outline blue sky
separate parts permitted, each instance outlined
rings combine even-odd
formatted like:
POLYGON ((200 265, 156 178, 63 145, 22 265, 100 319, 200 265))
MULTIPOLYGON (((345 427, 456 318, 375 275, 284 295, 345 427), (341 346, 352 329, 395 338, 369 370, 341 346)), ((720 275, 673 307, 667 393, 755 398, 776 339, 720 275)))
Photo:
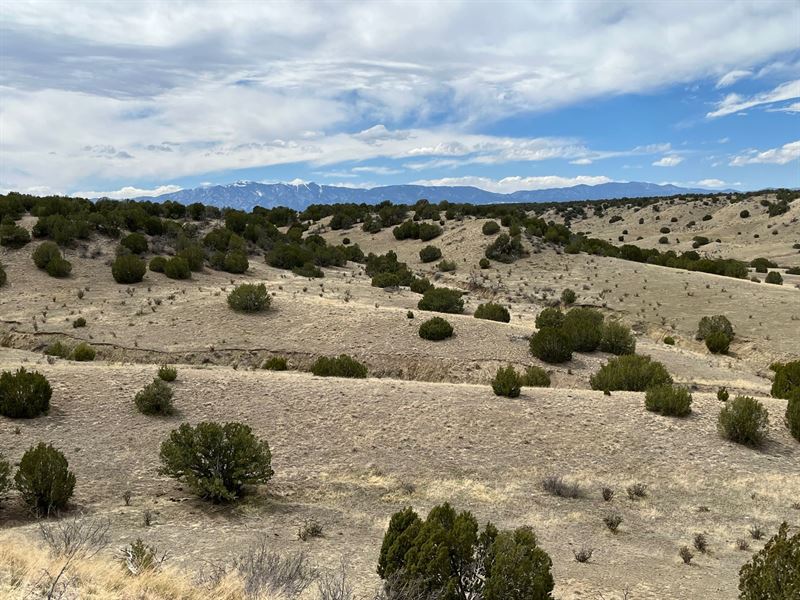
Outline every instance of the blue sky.
POLYGON ((361 187, 403 183, 470 185, 501 192, 613 181, 648 181, 714 189, 800 186, 800 3, 795 1, 673 2, 408 2, 402 3, 10 2, 0 5, 0 190, 123 197, 240 180, 303 181, 361 187))

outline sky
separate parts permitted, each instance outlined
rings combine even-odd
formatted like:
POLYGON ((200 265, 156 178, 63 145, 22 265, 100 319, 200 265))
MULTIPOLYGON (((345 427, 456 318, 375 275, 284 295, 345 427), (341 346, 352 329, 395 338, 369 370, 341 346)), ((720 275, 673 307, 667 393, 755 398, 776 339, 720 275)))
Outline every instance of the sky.
POLYGON ((548 2, 219 2, 75 1, 20 2, 0 1, 0 191, 120 197, 154 194, 239 180, 301 182, 360 187, 407 183, 469 185, 500 192, 621 181, 644 181, 714 189, 800 188, 800 0, 625 2, 578 1, 548 2))

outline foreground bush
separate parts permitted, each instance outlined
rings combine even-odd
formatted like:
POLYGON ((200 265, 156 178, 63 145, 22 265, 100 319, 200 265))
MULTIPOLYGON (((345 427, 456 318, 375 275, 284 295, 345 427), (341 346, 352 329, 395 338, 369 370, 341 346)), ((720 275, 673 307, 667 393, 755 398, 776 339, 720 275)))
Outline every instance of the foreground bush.
POLYGON ((500 532, 489 522, 483 532, 479 532, 476 518, 468 512, 457 513, 448 503, 432 508, 424 522, 410 507, 398 512, 392 516, 381 547, 377 572, 384 581, 387 598, 412 598, 435 600, 460 600, 466 598, 482 598, 486 600, 551 600, 554 583, 551 572, 552 562, 548 554, 538 547, 536 537, 531 528, 523 527, 516 530, 500 532), (409 590, 416 592, 413 596, 408 595, 409 590), (474 576, 479 573, 486 577, 474 576))
POLYGON ((92 346, 85 342, 81 342, 72 350, 71 357, 72 360, 82 362, 89 362, 94 360, 96 356, 96 351, 92 346))
POLYGON ((549 387, 551 383, 550 375, 543 369, 537 366, 529 366, 521 377, 521 384, 525 387, 549 387))
POLYGON ((41 269, 45 269, 47 265, 52 259, 61 257, 61 251, 56 243, 49 241, 45 241, 36 248, 32 254, 33 261, 37 268, 41 269))
POLYGON ((595 309, 578 307, 572 309, 566 313, 562 326, 563 331, 570 338, 573 350, 581 352, 594 352, 599 346, 603 336, 603 315, 595 309))
POLYGON ((775 373, 775 377, 771 389, 771 395, 774 397, 788 399, 793 389, 800 389, 800 360, 795 360, 784 364, 780 363, 773 366, 775 373))
POLYGON ((519 396, 521 391, 522 382, 520 377, 513 367, 514 366, 500 367, 491 383, 495 395, 513 398, 519 396))
POLYGON ((503 306, 499 304, 490 302, 478 305, 473 317, 480 319, 492 320, 494 321, 508 323, 511 319, 509 311, 503 306))
POLYGON ((462 313, 464 308, 464 302, 461 297, 462 293, 459 291, 447 288, 429 288, 423 295, 418 304, 418 309, 438 312, 455 314, 462 313))
POLYGON ((257 439, 247 425, 233 422, 222 425, 214 422, 201 422, 195 427, 185 423, 171 432, 167 440, 162 443, 160 451, 161 468, 160 472, 184 483, 197 494, 216 503, 234 501, 240 496, 244 486, 267 482, 272 476, 270 449, 266 441, 257 439))
POLYGON ((191 278, 191 270, 188 261, 184 258, 180 256, 175 256, 165 261, 163 273, 170 279, 183 280, 191 278))
POLYGON ((727 317, 723 315, 710 316, 702 317, 698 325, 698 330, 696 336, 696 340, 704 340, 710 335, 715 332, 723 332, 731 341, 735 335, 732 325, 727 317))
POLYGON ((800 597, 800 532, 788 537, 788 525, 783 521, 777 534, 768 541, 762 550, 755 554, 749 562, 742 566, 739 572, 739 591, 741 600, 793 600, 800 597))
POLYGON ((651 387, 673 383, 672 379, 663 364, 651 360, 650 356, 634 355, 624 355, 610 360, 595 374, 589 379, 592 390, 613 391, 617 390, 630 391, 644 391, 651 387))
POLYGON ((0 375, 0 415, 11 418, 32 418, 49 412, 49 404, 52 394, 52 389, 46 378, 38 372, 27 371, 22 367, 15 372, 5 371, 0 375))
POLYGON ((146 263, 135 255, 119 255, 112 264, 112 274, 116 282, 120 284, 129 284, 142 281, 144 275, 146 271, 146 263))
POLYGON ((548 327, 544 327, 532 335, 530 341, 530 350, 533 355, 543 361, 549 363, 562 363, 571 360, 572 356, 572 347, 570 338, 560 329, 548 327))
POLYGON ((337 357, 321 357, 316 360, 311 367, 311 371, 314 375, 326 377, 326 376, 355 378, 366 378, 367 374, 367 366, 347 355, 343 354, 337 357))
POLYGON ((726 403, 720 412, 718 419, 718 429, 721 435, 731 441, 745 445, 755 447, 762 444, 766 436, 768 424, 768 412, 761 403, 751 397, 745 396, 737 396, 734 400, 726 403))
POLYGON ((629 355, 635 353, 636 344, 636 340, 629 327, 621 323, 615 322, 606 323, 602 328, 602 335, 599 347, 601 351, 617 355, 629 355))
POLYGON ((75 484, 75 476, 69 469, 69 464, 63 454, 52 446, 41 443, 25 452, 20 462, 19 467, 14 479, 16 488, 20 493, 24 502, 30 506, 36 513, 46 515, 65 507, 73 492, 75 484))
POLYGON ((158 378, 154 380, 135 395, 134 402, 137 408, 142 414, 151 415, 160 415, 165 416, 174 414, 175 410, 172 402, 173 396, 173 391, 163 380, 158 378))
POLYGON ((227 298, 228 305, 234 310, 242 312, 257 312, 265 310, 270 307, 271 299, 264 284, 240 284, 233 289, 229 294, 227 298))
POLYGON ((420 337, 427 340, 435 341, 439 341, 453 336, 453 326, 447 321, 439 317, 434 317, 421 324, 418 332, 420 337))
POLYGON ((691 411, 692 396, 686 388, 674 386, 667 384, 652 387, 646 391, 645 406, 648 411, 656 412, 666 416, 671 416, 684 417, 689 415, 691 411))

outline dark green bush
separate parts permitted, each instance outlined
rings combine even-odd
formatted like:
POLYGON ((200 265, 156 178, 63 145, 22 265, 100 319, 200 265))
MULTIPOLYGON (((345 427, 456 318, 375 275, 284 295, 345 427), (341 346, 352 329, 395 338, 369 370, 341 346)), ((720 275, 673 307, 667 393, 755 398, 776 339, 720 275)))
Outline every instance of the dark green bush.
POLYGON ((184 483, 197 494, 216 503, 234 501, 240 496, 244 486, 267 482, 272 476, 270 449, 266 441, 255 438, 249 426, 234 422, 223 424, 211 422, 200 422, 195 428, 186 423, 171 432, 167 440, 162 443, 160 451, 161 468, 160 472, 184 483))
POLYGON ((428 241, 437 237, 442 234, 443 230, 440 226, 426 223, 419 224, 419 239, 422 241, 428 241))
POLYGON ((286 358, 281 356, 275 356, 267 359, 264 363, 262 367, 263 369, 277 371, 284 371, 288 369, 288 363, 286 358))
POLYGON ((507 234, 501 234, 489 245, 485 251, 486 258, 505 263, 512 263, 525 254, 519 236, 511 237, 507 234))
POLYGON ((705 345, 710 352, 716 354, 724 354, 728 352, 731 340, 723 331, 714 331, 705 337, 705 345))
POLYGON ((4 371, 0 375, 0 415, 11 418, 32 418, 49 412, 49 403, 52 396, 52 389, 47 380, 42 374, 34 371, 26 371, 24 367, 20 367, 16 372, 4 371))
POLYGON ((718 331, 725 333, 731 341, 735 337, 733 328, 728 318, 723 315, 710 316, 702 317, 698 326, 698 331, 696 335, 696 340, 703 340, 710 334, 718 331))
POLYGON ((500 230, 500 225, 495 221, 491 220, 485 222, 482 227, 482 233, 485 235, 492 235, 497 234, 500 230))
POLYGON ((663 343, 667 345, 675 345, 675 339, 671 336, 665 336, 663 340, 663 343))
POLYGON ((190 279, 191 277, 191 270, 187 261, 182 256, 176 256, 166 260, 164 267, 164 274, 171 279, 181 280, 190 279))
POLYGON ((313 375, 327 377, 367 378, 367 366, 347 355, 343 354, 337 357, 321 357, 316 360, 310 368, 313 375))
POLYGON ((245 273, 249 267, 248 255, 243 252, 237 251, 232 251, 225 254, 223 265, 223 270, 230 273, 237 274, 245 273))
POLYGON ((167 260, 164 256, 156 256, 150 260, 149 267, 151 271, 160 273, 164 273, 167 260))
POLYGON ((70 353, 70 349, 64 344, 59 340, 58 340, 45 347, 44 354, 51 356, 55 356, 61 358, 67 358, 70 353))
POLYGON ((460 291, 447 288, 429 288, 423 295, 418 304, 418 309, 438 312, 455 314, 462 313, 464 308, 464 302, 461 297, 462 293, 460 291))
POLYGON ((776 271, 770 271, 765 278, 765 282, 769 284, 773 284, 782 285, 783 279, 780 273, 776 271))
POLYGON ((72 360, 82 362, 86 362, 93 361, 96 356, 96 351, 91 345, 85 342, 81 342, 72 350, 71 357, 72 360))
POLYGON ((571 360, 572 356, 572 347, 570 338, 560 329, 549 327, 543 327, 531 336, 530 343, 530 351, 536 357, 548 363, 562 363, 571 360))
POLYGON ((148 242, 144 235, 137 233, 132 233, 121 239, 120 244, 134 254, 140 255, 146 253, 148 250, 148 242))
POLYGON ((146 266, 145 262, 136 256, 132 255, 121 255, 117 257, 112 265, 112 274, 116 282, 120 284, 129 284, 141 281, 146 271, 146 266))
POLYGON ((17 225, 10 218, 4 218, 0 227, 0 246, 16 249, 20 248, 30 242, 31 238, 29 232, 24 228, 17 225))
POLYGON ((78 317, 78 318, 74 320, 72 324, 73 328, 82 328, 86 326, 86 322, 85 318, 81 317, 78 317))
POLYGON ((779 363, 774 365, 775 375, 773 383, 771 387, 771 395, 774 397, 788 399, 792 391, 800 388, 800 359, 786 363, 779 363))
POLYGON ((61 257, 61 251, 56 243, 49 241, 45 241, 36 248, 32 254, 32 258, 38 269, 45 269, 52 259, 61 257))
POLYGON ((635 355, 624 355, 610 360, 595 374, 589 379, 592 390, 613 391, 617 390, 632 391, 643 391, 651 387, 673 383, 672 379, 663 364, 652 360, 649 356, 635 355))
POLYGON ((190 270, 194 272, 202 271, 205 260, 205 253, 202 247, 196 243, 192 243, 185 246, 177 252, 176 256, 186 261, 190 270))
POLYGON ((419 336, 424 339, 434 341, 439 341, 453 336, 453 326, 447 321, 439 317, 434 317, 420 324, 419 332, 419 336))
POLYGON ((12 484, 11 471, 11 465, 0 453, 0 501, 11 488, 12 484))
POLYGON ((450 272, 455 271, 457 266, 455 261, 447 260, 441 260, 437 265, 437 270, 444 272, 450 272))
POLYGON ((411 220, 407 220, 393 229, 393 235, 398 241, 408 239, 419 239, 419 224, 411 220))
POLYGON ((61 257, 54 257, 47 265, 45 270, 51 277, 62 278, 70 275, 72 268, 72 264, 68 261, 61 257))
POLYGON ((742 218, 748 218, 750 215, 749 211, 745 209, 746 210, 742 210, 739 215, 742 218))
POLYGON ((659 238, 658 242, 661 244, 669 244, 669 240, 668 237, 664 236, 663 236, 659 238))
POLYGON ((490 302, 490 303, 479 304, 474 314, 474 318, 483 319, 507 323, 511 320, 509 311, 503 306, 499 304, 490 302))
POLYGON ((726 387, 722 386, 724 387, 719 388, 716 394, 717 399, 721 402, 727 402, 729 398, 729 393, 726 387))
POLYGON ((597 349, 603 337, 603 315, 595 309, 578 307, 572 309, 566 313, 562 326, 562 330, 570 338, 573 350, 581 352, 591 352, 597 349))
POLYGON ((524 387, 549 387, 551 383, 550 375, 543 369, 537 366, 529 366, 521 377, 521 385, 524 387))
POLYGON ((758 446, 762 444, 766 436, 768 424, 768 412, 761 403, 751 397, 745 396, 738 396, 733 400, 726 403, 720 412, 718 420, 718 430, 723 437, 734 442, 749 446, 758 446))
POLYGON ((0 264, 0 287, 4 286, 7 282, 7 274, 1 262, 0 264))
POLYGON ((537 316, 535 320, 536 329, 553 328, 561 328, 564 321, 564 313, 557 308, 549 307, 542 310, 537 316))
POLYGON ((432 283, 426 278, 415 278, 410 282, 410 290, 415 293, 422 294, 433 287, 432 283))
POLYGON ((135 395, 134 402, 139 412, 149 415, 169 415, 174 414, 175 410, 172 402, 173 396, 173 391, 165 382, 158 378, 156 378, 135 395))
POLYGON ((787 408, 785 414, 785 423, 790 433, 796 440, 800 441, 800 388, 794 388, 790 394, 787 403, 787 408))
POLYGON ((271 299, 264 284, 240 284, 233 289, 229 294, 227 298, 228 305, 234 310, 244 312, 257 312, 265 310, 270 307, 271 299))
POLYGON ((177 368, 164 364, 159 367, 157 374, 158 378, 166 382, 172 382, 176 380, 177 376, 177 368))
MULTIPOLYGON (((294 267, 291 269, 293 273, 299 276, 311 278, 320 278, 324 277, 324 272, 312 262, 308 262, 299 267, 294 267)), ((377 287, 386 287, 384 286, 374 286, 377 287)))
POLYGON ((490 268, 491 264, 491 263, 488 259, 484 257, 479 260, 479 267, 482 269, 486 269, 490 268))
POLYGON ((70 471, 68 462, 64 455, 51 445, 40 443, 25 452, 21 460, 16 474, 14 478, 16 488, 20 493, 24 502, 30 506, 36 513, 46 515, 65 507, 73 492, 76 480, 74 474, 70 471))
POLYGON ((619 322, 610 322, 603 325, 602 330, 602 336, 599 348, 601 351, 618 355, 635 354, 636 340, 629 327, 619 322))
POLYGON ((795 600, 800 597, 800 532, 788 537, 788 523, 783 521, 777 534, 768 541, 762 550, 755 554, 749 562, 742 566, 739 572, 739 600, 795 600))
POLYGON ((565 305, 570 305, 574 303, 577 298, 576 293, 571 289, 567 288, 562 291, 561 298, 561 302, 565 305))
POLYGON ((685 417, 691 413, 692 396, 686 388, 680 387, 675 387, 669 384, 653 386, 647 390, 645 400, 645 406, 648 411, 656 412, 666 416, 672 416, 685 417))
POLYGON ((506 367, 502 367, 497 370, 496 374, 491 383, 495 395, 513 398, 520 395, 522 383, 520 376, 511 365, 506 367))

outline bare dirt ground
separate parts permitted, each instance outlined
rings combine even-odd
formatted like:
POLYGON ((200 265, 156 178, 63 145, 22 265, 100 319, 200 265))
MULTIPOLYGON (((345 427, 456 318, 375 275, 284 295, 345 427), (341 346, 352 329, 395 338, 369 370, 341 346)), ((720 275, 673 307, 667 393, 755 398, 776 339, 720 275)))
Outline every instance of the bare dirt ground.
MULTIPOLYGON (((148 272, 143 283, 127 286, 114 283, 108 262, 114 247, 96 240, 104 255, 83 259, 81 249, 67 251, 74 275, 59 281, 36 269, 29 257, 36 243, 17 251, 0 250, 10 283, 0 290, 0 370, 25 364, 44 373, 55 388, 50 415, 29 421, 0 418, 0 452, 16 462, 31 444, 50 440, 67 455, 78 479, 77 508, 112 518, 115 544, 139 537, 170 551, 174 564, 196 572, 206 559, 221 560, 232 556, 259 533, 274 536, 276 550, 309 551, 316 563, 333 569, 344 558, 363 598, 378 585, 374 564, 390 513, 410 503, 423 513, 438 502, 472 511, 502 527, 533 526, 554 562, 557 598, 618 598, 626 587, 631 598, 728 598, 735 596, 737 569, 765 542, 752 540, 749 553, 735 549, 735 542, 757 523, 771 535, 783 519, 797 527, 800 511, 791 507, 800 498, 800 447, 781 424, 786 402, 769 398, 769 363, 800 356, 800 276, 784 275, 784 286, 766 284, 586 255, 567 255, 526 241, 531 254, 510 266, 493 263, 490 269, 477 268, 490 237, 481 234, 482 220, 448 221, 442 236, 431 242, 456 262, 456 273, 438 274, 417 253, 427 242, 395 240, 389 229, 374 235, 359 230, 321 231, 333 243, 345 238, 376 254, 393 250, 415 270, 438 283, 468 290, 464 315, 448 315, 457 336, 444 342, 426 342, 416 334, 420 322, 433 315, 416 309, 420 295, 372 288, 360 265, 328 270, 324 279, 306 279, 268 266, 252 255, 251 269, 242 277, 206 269, 187 282, 148 272), (569 364, 548 367, 529 355, 527 338, 534 331, 534 319, 566 287, 578 292, 578 304, 600 308, 608 319, 621 319, 637 333, 637 352, 661 360, 676 380, 694 389, 693 416, 679 421, 643 410, 643 394, 588 391, 588 379, 609 357, 603 353, 577 354, 569 364), (212 507, 158 474, 158 445, 182 421, 241 420, 265 437, 273 449, 274 479, 235 508, 212 507), (769 444, 759 452, 722 441, 716 432, 718 386, 759 397, 771 413, 769 444), (174 384, 179 414, 166 420, 139 415, 132 397, 165 361, 178 365, 178 381, 174 384), (268 356, 286 355, 293 369, 305 369, 317 356, 348 353, 369 365, 370 379, 322 379, 295 370, 278 374, 257 369, 268 356), (487 384, 500 364, 540 365, 552 373, 553 389, 526 389, 518 400, 495 397, 487 384), (693 336, 702 315, 727 314, 737 332, 728 357, 711 355, 693 336), (273 295, 273 309, 257 316, 234 313, 225 305, 227 293, 237 282, 264 282, 273 295), (98 350, 98 360, 90 364, 55 359, 52 365, 40 353, 57 338, 71 344, 85 339, 98 350), (586 499, 564 500, 546 495, 539 484, 545 474, 559 473, 583 483, 586 499), (479 303, 491 299, 505 304, 513 315, 508 325, 470 316, 479 303), (705 531, 712 551, 684 566, 676 551, 705 531), (310 517, 324 524, 324 538, 301 543, 296 529, 310 517), (625 520, 616 536, 606 530, 601 518, 617 509, 625 520), (629 501, 624 488, 634 481, 648 484, 646 500, 629 501), (572 549, 585 545, 596 548, 591 562, 574 562, 572 549), (600 486, 609 485, 617 492, 611 506, 600 498, 600 486), (155 525, 141 525, 146 507, 156 511, 155 525), (123 506, 122 492, 133 492, 131 507, 123 506), (82 315, 87 327, 72 328, 72 320, 82 315), (664 335, 676 338, 675 347, 663 344, 664 335)), ((572 225, 575 230, 613 239, 627 228, 631 244, 638 235, 657 240, 672 211, 681 221, 697 220, 697 234, 720 238, 719 255, 742 258, 769 257, 783 266, 797 264, 798 202, 788 214, 768 220, 757 201, 749 201, 747 227, 778 228, 779 234, 753 238, 753 230, 735 231, 744 205, 615 209, 572 225), (626 222, 608 225, 608 218, 618 209, 626 222)), ((0 528, 35 540, 36 525, 13 497, 0 509, 0 528)), ((690 236, 667 247, 689 249, 690 236)))

